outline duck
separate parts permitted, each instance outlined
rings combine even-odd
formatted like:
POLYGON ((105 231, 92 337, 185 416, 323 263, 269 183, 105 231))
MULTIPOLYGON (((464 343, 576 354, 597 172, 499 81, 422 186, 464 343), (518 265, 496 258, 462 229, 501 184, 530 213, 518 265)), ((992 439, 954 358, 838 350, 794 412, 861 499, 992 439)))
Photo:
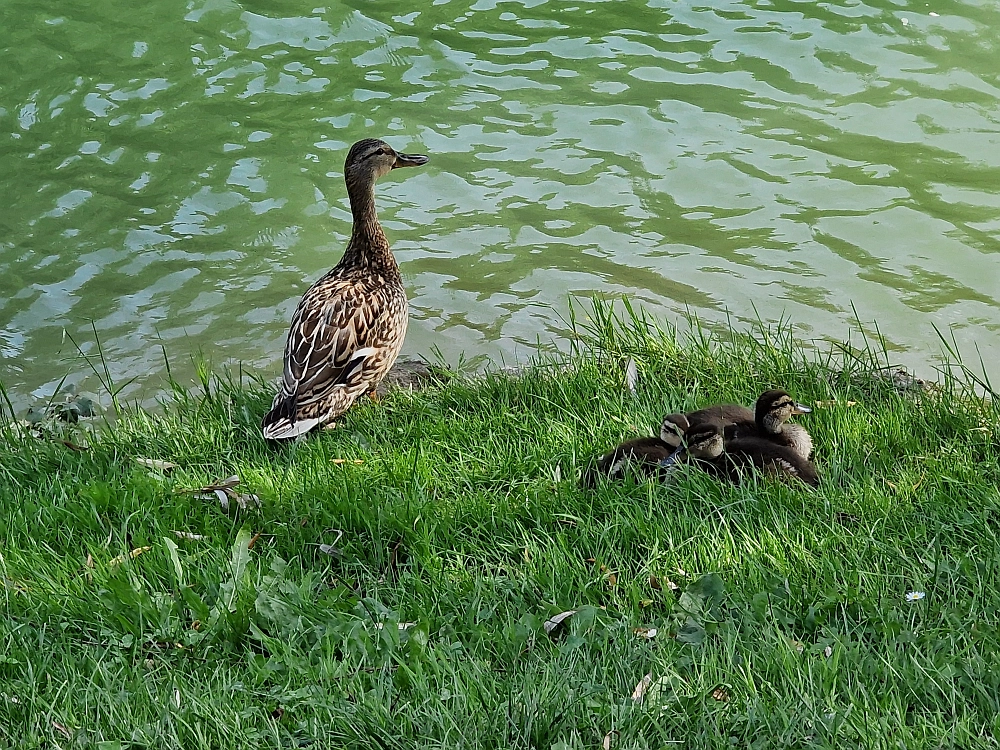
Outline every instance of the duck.
POLYGON ((754 411, 742 405, 736 404, 720 404, 685 413, 674 413, 666 415, 662 421, 660 434, 662 440, 675 446, 679 446, 685 434, 692 426, 709 421, 717 421, 726 429, 732 430, 732 426, 738 424, 753 424, 755 417, 754 411))
POLYGON ((719 419, 708 419, 691 427, 685 435, 684 443, 668 461, 694 459, 693 463, 712 475, 738 485, 749 471, 761 471, 768 475, 798 480, 813 488, 819 485, 819 474, 814 464, 791 447, 775 442, 764 437, 752 435, 725 440, 725 426, 719 419))
POLYGON ((721 404, 686 413, 679 412, 666 415, 662 420, 659 438, 645 437, 625 441, 612 450, 593 461, 591 467, 584 475, 583 485, 593 487, 600 476, 612 479, 621 478, 630 467, 648 477, 656 476, 662 478, 677 461, 679 449, 684 442, 689 430, 705 422, 716 421, 727 427, 738 422, 753 424, 754 412, 744 406, 736 404, 721 404))
POLYGON ((665 475, 670 463, 669 458, 675 454, 680 445, 680 438, 674 445, 656 437, 643 437, 623 442, 611 451, 600 456, 591 462, 591 466, 583 472, 581 483, 584 487, 592 488, 597 485, 599 478, 614 479, 623 478, 631 468, 641 476, 650 477, 665 475))
POLYGON ((344 176, 353 218, 352 232, 341 260, 305 292, 292 317, 284 351, 283 373, 280 388, 262 422, 263 437, 272 441, 296 438, 343 415, 363 394, 372 394, 400 353, 408 322, 407 300, 400 270, 376 214, 374 183, 395 168, 422 166, 430 160, 427 156, 399 153, 382 140, 369 138, 353 143, 345 159, 344 176))
POLYGON ((749 422, 744 420, 736 423, 727 432, 727 441, 746 438, 758 438, 789 448, 802 458, 808 460, 812 454, 813 446, 812 438, 806 429, 800 425, 787 422, 792 416, 810 413, 811 409, 795 401, 786 391, 779 389, 772 389, 763 392, 756 401, 753 420, 749 422))
POLYGON ((661 439, 665 441, 679 441, 695 425, 710 421, 720 422, 726 441, 750 437, 762 438, 791 448, 802 457, 808 459, 812 453, 813 445, 811 435, 800 425, 787 423, 792 416, 812 412, 809 408, 794 401, 788 393, 779 389, 772 389, 763 392, 758 398, 753 410, 737 404, 724 404, 707 407, 687 414, 675 413, 664 416, 661 428, 661 439))

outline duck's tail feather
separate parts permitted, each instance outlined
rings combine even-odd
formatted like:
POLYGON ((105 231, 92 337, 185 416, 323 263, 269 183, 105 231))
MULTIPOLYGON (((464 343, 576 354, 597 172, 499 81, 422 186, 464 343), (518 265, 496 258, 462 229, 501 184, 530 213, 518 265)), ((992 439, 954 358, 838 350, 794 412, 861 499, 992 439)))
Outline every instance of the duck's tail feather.
POLYGON ((281 399, 277 399, 271 410, 265 415, 262 421, 263 438, 271 440, 279 440, 295 438, 308 432, 322 422, 322 418, 296 418, 297 407, 295 395, 281 399))

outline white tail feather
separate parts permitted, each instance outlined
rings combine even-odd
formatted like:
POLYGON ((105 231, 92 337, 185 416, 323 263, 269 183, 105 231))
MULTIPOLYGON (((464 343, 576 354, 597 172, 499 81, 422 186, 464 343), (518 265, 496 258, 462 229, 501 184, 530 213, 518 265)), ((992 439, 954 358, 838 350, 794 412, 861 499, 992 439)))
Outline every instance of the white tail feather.
POLYGON ((297 437, 308 432, 323 421, 321 418, 310 418, 292 422, 288 420, 281 420, 265 427, 263 431, 263 435, 265 439, 276 440, 289 439, 297 437))

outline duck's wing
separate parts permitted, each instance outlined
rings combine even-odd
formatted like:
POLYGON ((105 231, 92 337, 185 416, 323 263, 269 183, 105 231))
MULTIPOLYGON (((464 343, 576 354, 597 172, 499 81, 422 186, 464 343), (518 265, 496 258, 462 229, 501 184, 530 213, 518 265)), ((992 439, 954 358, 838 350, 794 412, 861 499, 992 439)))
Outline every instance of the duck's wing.
POLYGON ((264 436, 269 439, 291 438, 306 432, 327 419, 339 400, 344 400, 344 409, 366 388, 365 377, 366 364, 377 352, 377 348, 369 345, 372 327, 382 316, 385 303, 382 295, 367 293, 356 284, 345 280, 332 280, 318 293, 308 292, 293 315, 285 350, 282 384, 271 410, 263 419, 264 436))

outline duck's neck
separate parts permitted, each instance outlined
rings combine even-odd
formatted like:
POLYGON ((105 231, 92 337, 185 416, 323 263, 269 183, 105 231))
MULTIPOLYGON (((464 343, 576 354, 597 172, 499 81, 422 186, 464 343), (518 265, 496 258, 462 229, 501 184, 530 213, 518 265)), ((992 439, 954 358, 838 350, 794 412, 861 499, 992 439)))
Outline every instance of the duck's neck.
POLYGON ((762 433, 774 435, 780 434, 783 430, 784 423, 776 416, 769 413, 757 416, 756 422, 758 429, 762 433))
POLYGON ((374 195, 374 182, 348 184, 348 191, 353 218, 352 234, 343 258, 341 264, 360 268, 394 278, 399 276, 398 266, 377 217, 374 195))

